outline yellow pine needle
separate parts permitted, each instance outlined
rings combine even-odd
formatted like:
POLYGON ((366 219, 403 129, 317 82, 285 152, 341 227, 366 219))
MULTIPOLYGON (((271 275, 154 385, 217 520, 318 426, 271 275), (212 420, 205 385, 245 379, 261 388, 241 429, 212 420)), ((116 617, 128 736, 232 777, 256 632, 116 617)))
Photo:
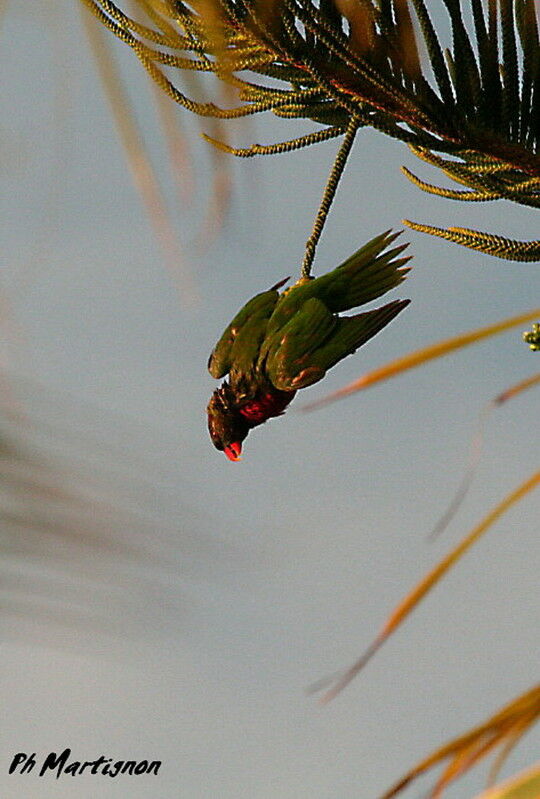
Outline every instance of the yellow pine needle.
POLYGON ((82 17, 87 36, 126 156, 136 185, 157 239, 163 249, 166 262, 182 301, 189 304, 196 300, 196 294, 191 276, 182 265, 183 261, 178 241, 156 176, 143 143, 139 129, 126 92, 122 84, 120 75, 111 53, 108 40, 104 34, 102 27, 95 22, 86 11, 82 10, 82 17))
POLYGON ((360 2, 356 3, 349 0, 335 0, 335 4, 339 12, 347 20, 350 30, 350 39, 355 51, 361 56, 365 56, 376 50, 375 11, 371 3, 360 2))
POLYGON ((473 544, 477 541, 486 530, 515 503, 537 486, 540 481, 540 471, 538 471, 516 489, 492 510, 487 515, 443 560, 439 562, 406 598, 400 603, 386 623, 381 634, 385 639, 398 627, 425 595, 473 544))
POLYGON ((513 726, 512 731, 505 736, 505 742, 490 768, 486 782, 487 786, 493 786, 495 783, 500 771, 510 754, 536 719, 536 714, 531 717, 525 716, 522 721, 517 723, 513 726))
POLYGON ((409 615, 423 598, 461 557, 482 535, 490 527, 512 506, 521 500, 526 494, 534 489, 540 482, 540 470, 525 481, 489 512, 479 524, 424 577, 415 587, 398 605, 387 620, 379 634, 359 660, 352 665, 322 697, 321 702, 326 703, 330 701, 346 687, 356 675, 366 664, 380 647, 409 615))
POLYGON ((422 71, 415 32, 409 6, 408 0, 395 0, 394 4, 397 27, 397 34, 399 42, 400 57, 402 61, 402 67, 405 74, 412 80, 417 80, 422 76, 422 71))
POLYGON ((201 33, 207 44, 209 51, 215 59, 216 71, 216 75, 221 75, 225 82, 230 77, 234 69, 234 64, 230 57, 227 44, 225 20, 221 12, 220 5, 213 0, 199 0, 197 12, 201 25, 201 33))
POLYGON ((402 165, 401 171, 412 183, 425 192, 451 199, 476 202, 500 199, 502 195, 499 193, 485 189, 469 190, 456 190, 444 188, 427 182, 421 179, 406 167, 402 165))
POLYGON ((482 735, 479 741, 474 741, 457 754, 450 762, 439 778, 430 795, 430 799, 438 799, 443 793, 450 783, 457 779, 469 770, 480 760, 500 744, 505 734, 501 732, 501 735, 496 735, 486 741, 482 735))
POLYGON ((154 81, 150 81, 168 151, 170 168, 175 184, 177 192, 181 202, 188 200, 193 196, 195 187, 192 159, 190 155, 187 137, 182 130, 175 107, 154 81))
MULTIPOLYGON (((194 188, 193 165, 189 150, 188 140, 181 127, 175 106, 154 80, 150 80, 150 86, 153 93, 169 157, 170 173, 174 181, 176 190, 181 203, 193 196, 194 188)), ((182 41, 174 27, 170 24, 168 20, 159 14, 159 6, 154 7, 154 0, 131 0, 132 17, 135 17, 137 11, 142 9, 150 22, 154 21, 159 28, 173 41, 176 36, 178 40, 178 47, 182 48, 182 41)), ((184 77, 189 79, 189 74, 184 77)))
POLYGON ((540 761, 530 768, 515 775, 499 785, 493 787, 476 797, 476 799, 536 799, 540 794, 540 761))
POLYGON ((533 387, 540 382, 540 372, 513 385, 499 394, 485 405, 480 414, 476 432, 473 437, 470 449, 469 464, 459 486, 447 508, 429 534, 428 539, 434 539, 444 531, 458 510, 468 492, 481 456, 485 426, 493 410, 528 389, 533 387))
POLYGON ((500 393, 492 402, 493 405, 500 405, 516 396, 523 391, 537 384, 540 380, 540 372, 534 375, 521 381, 500 393))
MULTIPOLYGON (((224 225, 226 215, 229 207, 232 190, 232 181, 229 159, 225 157, 223 152, 216 148, 211 148, 211 157, 213 162, 211 195, 205 217, 197 234, 197 245, 203 253, 207 251, 224 225)), ((209 138, 222 139, 226 136, 220 120, 211 118, 210 122, 214 136, 209 138)))
POLYGON ((445 356, 456 350, 460 349, 534 319, 540 317, 540 307, 529 312, 505 319, 497 323, 476 329, 460 335, 440 341, 434 344, 403 356, 364 375, 352 383, 322 398, 304 406, 301 410, 309 411, 322 406, 366 388, 378 382, 385 380, 410 369, 415 368, 430 360, 445 356))
MULTIPOLYGON (((416 765, 383 795, 382 799, 390 799, 402 791, 416 778, 447 759, 452 759, 429 795, 430 799, 441 795, 450 782, 472 766, 496 746, 502 745, 501 755, 508 755, 509 744, 514 744, 537 719, 540 714, 540 684, 512 701, 484 722, 440 747, 416 765)), ((494 761, 500 765, 500 756, 494 761)))

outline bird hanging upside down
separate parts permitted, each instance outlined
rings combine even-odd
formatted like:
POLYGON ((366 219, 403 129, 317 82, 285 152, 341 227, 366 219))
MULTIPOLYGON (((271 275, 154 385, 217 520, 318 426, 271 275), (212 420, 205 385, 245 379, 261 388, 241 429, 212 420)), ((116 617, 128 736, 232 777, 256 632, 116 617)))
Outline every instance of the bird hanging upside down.
POLYGON ((233 461, 239 461, 243 442, 251 429, 284 412, 298 390, 321 380, 328 369, 353 352, 387 325, 411 301, 395 300, 377 309, 351 316, 342 316, 338 314, 374 300, 402 282, 410 268, 402 268, 411 257, 398 257, 407 244, 382 252, 400 234, 387 231, 373 239, 334 270, 316 279, 304 278, 282 293, 278 291, 290 278, 285 278, 270 289, 255 296, 240 310, 225 330, 209 358, 208 369, 213 378, 230 377, 213 394, 207 407, 209 433, 215 447, 233 461))

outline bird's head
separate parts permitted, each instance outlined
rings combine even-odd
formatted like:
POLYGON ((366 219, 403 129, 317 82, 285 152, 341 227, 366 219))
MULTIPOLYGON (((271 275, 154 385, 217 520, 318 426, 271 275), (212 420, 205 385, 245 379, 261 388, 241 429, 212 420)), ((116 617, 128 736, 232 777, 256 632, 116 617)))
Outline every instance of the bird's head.
POLYGON ((231 388, 226 382, 214 392, 207 406, 208 426, 210 436, 214 445, 218 450, 223 451, 229 460, 234 461, 240 460, 243 440, 247 437, 250 429, 249 423, 235 407, 234 402, 234 395, 231 388))

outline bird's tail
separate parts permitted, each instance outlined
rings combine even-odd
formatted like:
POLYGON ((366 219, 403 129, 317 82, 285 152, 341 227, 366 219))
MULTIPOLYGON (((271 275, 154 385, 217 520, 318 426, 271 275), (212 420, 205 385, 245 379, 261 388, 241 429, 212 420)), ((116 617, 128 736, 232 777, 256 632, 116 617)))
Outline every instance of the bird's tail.
POLYGON ((410 300, 395 300, 377 309, 348 317, 340 317, 336 322, 337 326, 332 333, 323 344, 310 354, 309 365, 299 371, 287 385, 295 389, 304 388, 322 379, 327 371, 344 358, 353 353, 381 330, 398 314, 409 304, 410 300))
POLYGON ((335 355, 327 363, 326 368, 329 369, 343 358, 353 353, 390 323, 410 302, 410 300, 395 300, 377 309, 348 317, 341 317, 339 321, 340 327, 339 332, 334 336, 334 340, 329 350, 335 355))
POLYGON ((335 313, 351 309, 376 299, 401 283, 410 270, 405 265, 412 256, 398 257, 409 244, 405 243, 388 250, 387 248, 401 232, 392 233, 387 231, 374 238, 357 251, 330 273, 319 279, 328 282, 325 292, 325 302, 328 308, 335 313))

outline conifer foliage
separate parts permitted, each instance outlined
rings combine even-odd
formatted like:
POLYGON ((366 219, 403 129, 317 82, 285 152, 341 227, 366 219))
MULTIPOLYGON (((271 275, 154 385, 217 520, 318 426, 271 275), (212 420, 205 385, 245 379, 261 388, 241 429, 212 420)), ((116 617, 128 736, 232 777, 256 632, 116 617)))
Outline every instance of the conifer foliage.
MULTIPOLYGON (((109 0, 81 0, 120 39, 132 48, 151 76, 175 102, 202 116, 229 119, 270 111, 280 117, 305 119, 310 128, 300 137, 276 143, 239 148, 211 139, 215 145, 240 157, 279 154, 344 135, 352 120, 358 127, 369 126, 408 144, 413 152, 465 188, 447 189, 425 182, 406 169, 405 174, 423 190, 455 200, 473 202, 505 199, 531 207, 540 207, 540 55, 537 6, 533 0, 439 0, 450 21, 451 41, 445 49, 424 0, 193 0, 189 4, 175 0, 136 0, 152 25, 138 22, 109 0), (232 109, 188 97, 177 74, 187 71, 210 73, 236 90, 238 101, 232 109), (473 21, 465 25, 466 13, 473 21)), ((540 261, 540 241, 514 241, 495 234, 455 227, 443 229, 411 221, 411 227, 510 261, 540 261)))

